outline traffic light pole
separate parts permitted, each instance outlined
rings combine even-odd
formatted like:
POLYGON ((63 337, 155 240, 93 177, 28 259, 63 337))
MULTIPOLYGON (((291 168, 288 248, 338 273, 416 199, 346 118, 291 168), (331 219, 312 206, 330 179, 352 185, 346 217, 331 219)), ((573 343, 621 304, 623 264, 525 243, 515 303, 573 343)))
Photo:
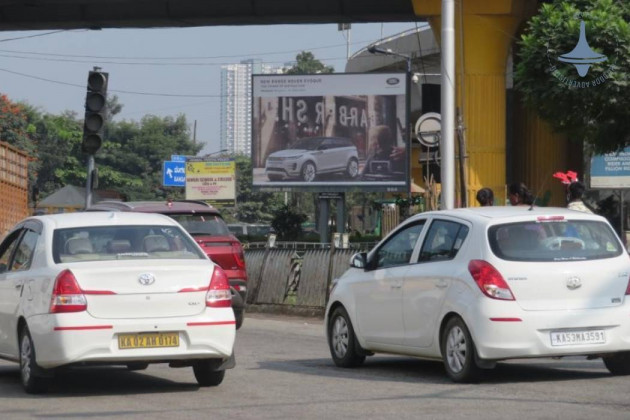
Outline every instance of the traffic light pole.
POLYGON ((87 173, 86 194, 86 201, 85 208, 88 209, 91 207, 92 201, 92 191, 93 181, 92 179, 94 171, 95 163, 94 155, 90 154, 88 157, 87 173))

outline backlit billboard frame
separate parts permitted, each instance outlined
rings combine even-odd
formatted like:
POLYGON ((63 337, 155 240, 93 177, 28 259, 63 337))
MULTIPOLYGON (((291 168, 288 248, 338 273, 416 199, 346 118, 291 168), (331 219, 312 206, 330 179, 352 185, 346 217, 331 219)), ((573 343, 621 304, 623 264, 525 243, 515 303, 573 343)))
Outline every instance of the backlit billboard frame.
POLYGON ((261 191, 296 191, 329 192, 373 191, 408 192, 410 175, 409 96, 409 82, 407 73, 335 73, 307 75, 252 75, 252 176, 254 189, 261 191))

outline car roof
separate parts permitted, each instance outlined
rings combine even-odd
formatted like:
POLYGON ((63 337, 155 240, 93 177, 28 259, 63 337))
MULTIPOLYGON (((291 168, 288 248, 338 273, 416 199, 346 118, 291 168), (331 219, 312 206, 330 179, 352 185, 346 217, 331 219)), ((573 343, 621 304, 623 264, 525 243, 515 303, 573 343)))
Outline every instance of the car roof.
POLYGON ((585 219, 603 221, 607 220, 601 216, 557 207, 519 206, 489 206, 485 207, 481 207, 461 208, 449 210, 440 210, 421 213, 413 217, 418 218, 425 217, 429 215, 436 216, 449 216, 469 220, 475 223, 486 225, 491 225, 499 223, 507 223, 531 220, 541 218, 549 218, 562 216, 566 218, 577 219, 585 219))
POLYGON ((166 216, 159 214, 146 214, 115 212, 100 211, 98 212, 86 212, 64 213, 47 215, 33 216, 25 220, 37 220, 49 228, 54 229, 58 229, 87 226, 137 225, 144 226, 144 225, 179 226, 177 222, 166 216))
POLYGON ((202 201, 186 200, 175 200, 173 201, 131 201, 127 202, 115 201, 102 201, 95 204, 90 207, 89 211, 109 211, 132 212, 170 214, 185 213, 210 213, 216 215, 221 215, 217 209, 202 201))

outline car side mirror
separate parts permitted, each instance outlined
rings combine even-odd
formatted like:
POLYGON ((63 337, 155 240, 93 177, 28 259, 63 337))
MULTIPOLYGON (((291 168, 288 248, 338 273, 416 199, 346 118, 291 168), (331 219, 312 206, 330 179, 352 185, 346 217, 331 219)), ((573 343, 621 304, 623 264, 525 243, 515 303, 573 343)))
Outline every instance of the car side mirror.
POLYGON ((367 253, 363 252, 359 253, 357 253, 352 256, 350 260, 350 265, 355 268, 366 269, 367 265, 367 253))

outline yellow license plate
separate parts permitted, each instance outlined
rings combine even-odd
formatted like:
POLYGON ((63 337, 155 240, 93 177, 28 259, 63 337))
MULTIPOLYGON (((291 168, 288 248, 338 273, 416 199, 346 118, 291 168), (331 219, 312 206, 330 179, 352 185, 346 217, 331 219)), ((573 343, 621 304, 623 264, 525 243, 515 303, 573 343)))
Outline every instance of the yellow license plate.
POLYGON ((167 333, 152 333, 130 334, 122 334, 118 336, 119 349, 153 348, 170 347, 179 347, 179 334, 175 332, 169 332, 167 333))

